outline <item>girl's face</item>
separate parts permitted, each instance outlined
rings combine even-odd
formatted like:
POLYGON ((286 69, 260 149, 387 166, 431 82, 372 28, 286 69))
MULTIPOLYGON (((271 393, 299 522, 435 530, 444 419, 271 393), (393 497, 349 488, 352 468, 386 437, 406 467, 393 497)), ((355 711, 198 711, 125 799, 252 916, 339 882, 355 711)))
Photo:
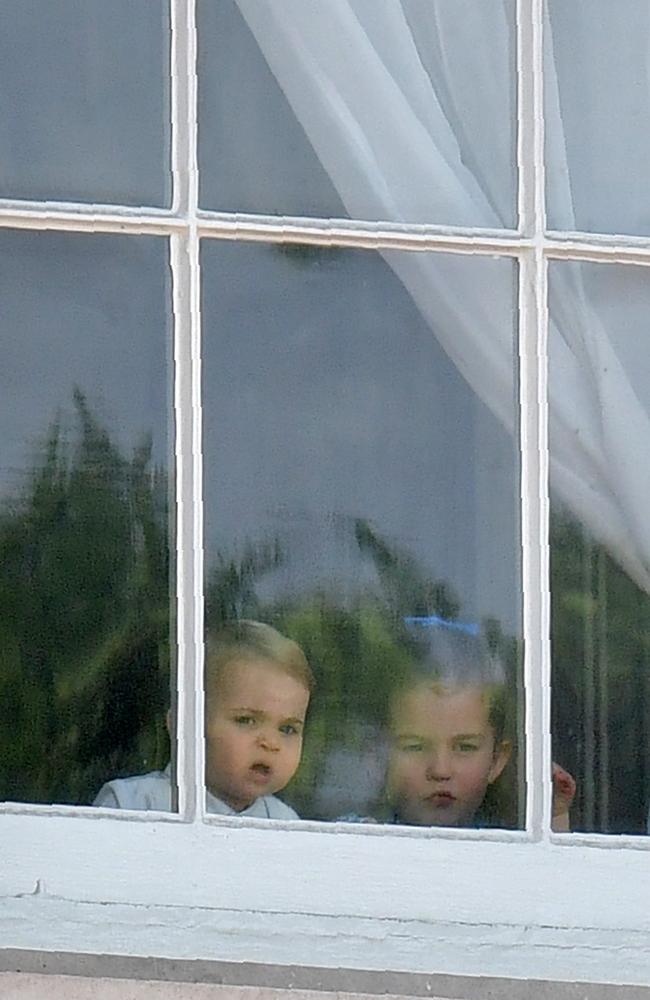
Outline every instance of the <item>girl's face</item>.
POLYGON ((476 686, 447 688, 424 681, 398 695, 392 705, 391 722, 391 746, 388 774, 388 791, 392 805, 400 822, 412 825, 467 827, 473 825, 475 815, 483 800, 487 788, 502 772, 510 756, 510 744, 506 741, 497 742, 489 718, 489 706, 486 692, 476 686))

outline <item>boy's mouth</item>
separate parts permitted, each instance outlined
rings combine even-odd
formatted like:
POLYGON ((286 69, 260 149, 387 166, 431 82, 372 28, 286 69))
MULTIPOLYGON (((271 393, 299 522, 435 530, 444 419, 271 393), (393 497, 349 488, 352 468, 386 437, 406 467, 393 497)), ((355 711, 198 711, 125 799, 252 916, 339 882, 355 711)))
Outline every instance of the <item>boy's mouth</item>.
POLYGON ((252 764, 249 769, 255 779, 263 783, 267 781, 271 777, 272 771, 270 765, 263 762, 257 762, 252 764))

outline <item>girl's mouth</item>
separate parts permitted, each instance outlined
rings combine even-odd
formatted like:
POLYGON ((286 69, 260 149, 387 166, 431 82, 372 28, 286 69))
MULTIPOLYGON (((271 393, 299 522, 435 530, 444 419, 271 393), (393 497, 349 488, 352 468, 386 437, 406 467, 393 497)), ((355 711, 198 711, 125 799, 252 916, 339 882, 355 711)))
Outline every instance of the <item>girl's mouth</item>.
POLYGON ((447 792, 436 792, 426 797, 425 801, 437 807, 450 807, 455 801, 455 797, 447 792))

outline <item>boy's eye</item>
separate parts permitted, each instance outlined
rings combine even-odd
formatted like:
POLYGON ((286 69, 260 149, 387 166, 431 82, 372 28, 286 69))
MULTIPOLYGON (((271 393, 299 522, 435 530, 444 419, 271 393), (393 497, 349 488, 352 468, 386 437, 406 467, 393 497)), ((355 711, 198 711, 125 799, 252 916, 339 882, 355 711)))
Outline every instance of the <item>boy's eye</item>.
POLYGON ((239 716, 236 716, 234 720, 237 725, 244 726, 251 726, 255 724, 255 720, 253 716, 247 715, 243 715, 239 716))
POLYGON ((477 744, 472 742, 462 742, 456 745, 457 750, 462 753, 470 753, 478 751, 479 748, 477 744))
POLYGON ((287 723, 280 726, 280 732, 285 735, 298 735, 299 731, 298 727, 291 723, 287 723))
POLYGON ((422 752, 424 749, 424 743, 416 741, 408 742, 400 744, 400 750, 403 752, 422 752))

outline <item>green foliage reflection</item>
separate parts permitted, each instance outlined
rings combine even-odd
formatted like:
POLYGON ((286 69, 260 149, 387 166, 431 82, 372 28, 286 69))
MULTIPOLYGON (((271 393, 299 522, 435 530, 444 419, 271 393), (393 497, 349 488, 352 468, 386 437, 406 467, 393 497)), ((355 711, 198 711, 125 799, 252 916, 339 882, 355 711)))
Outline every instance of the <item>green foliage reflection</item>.
MULTIPOLYGON (((34 802, 90 803, 104 780, 164 766, 170 755, 165 719, 170 687, 170 558, 167 477, 153 462, 151 441, 146 440, 127 458, 96 419, 81 392, 74 393, 75 433, 65 433, 60 422, 52 426, 19 498, 5 502, 0 514, 0 799, 34 802)), ((286 796, 303 816, 327 815, 317 796, 328 755, 335 749, 364 756, 381 737, 390 690, 408 666, 409 648, 402 623, 405 615, 433 615, 457 619, 461 604, 446 583, 429 577, 411 554, 387 542, 362 518, 349 526, 360 559, 370 567, 369 582, 352 597, 313 588, 294 598, 261 599, 263 579, 284 565, 287 556, 278 540, 263 540, 236 553, 216 557, 206 585, 207 620, 213 626, 233 617, 253 617, 273 624, 302 645, 319 679, 301 768, 286 796)), ((485 623, 491 642, 501 649, 512 669, 514 714, 518 650, 494 622, 485 623)), ((515 823, 514 768, 508 797, 494 806, 494 816, 515 823)), ((381 809, 381 801, 358 802, 358 807, 381 809)))
POLYGON ((169 550, 167 534, 167 486, 164 474, 152 468, 151 441, 145 441, 125 460, 93 415, 79 390, 74 397, 77 431, 71 438, 55 423, 20 498, 5 504, 0 514, 0 697, 3 718, 0 730, 0 799, 39 802, 90 802, 107 774, 126 773, 160 765, 168 753, 163 719, 169 656, 169 550))

